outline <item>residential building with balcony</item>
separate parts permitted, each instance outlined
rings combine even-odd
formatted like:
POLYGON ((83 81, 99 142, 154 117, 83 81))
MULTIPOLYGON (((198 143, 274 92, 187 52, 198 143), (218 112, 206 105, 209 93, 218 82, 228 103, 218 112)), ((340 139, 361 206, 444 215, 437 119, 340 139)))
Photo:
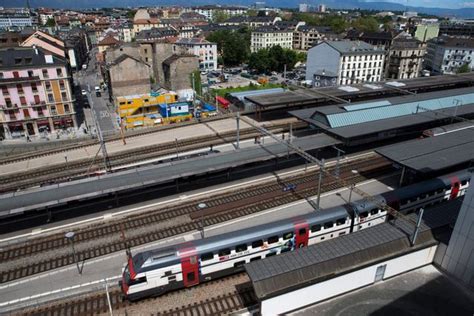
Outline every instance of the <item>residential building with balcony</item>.
POLYGON ((325 41, 315 46, 308 51, 306 66, 306 80, 316 81, 315 77, 323 73, 332 74, 332 78, 336 78, 336 85, 346 85, 365 82, 375 82, 380 81, 383 77, 385 51, 383 48, 377 47, 361 41, 351 41, 345 40, 343 41, 325 41))
POLYGON ((393 40, 392 44, 388 53, 386 66, 385 69, 385 79, 409 79, 418 77, 422 69, 423 57, 425 53, 425 47, 422 42, 410 36, 399 36, 393 40))
POLYGON ((19 28, 21 29, 27 27, 31 27, 33 24, 33 20, 30 14, 26 12, 4 12, 0 13, 0 29, 6 29, 19 28))
POLYGON ((68 72, 67 61, 40 48, 24 47, 0 49, 0 138, 7 139, 26 137, 32 137, 52 133, 70 128, 77 128, 76 115, 74 108, 74 98, 70 84, 71 77, 68 72))
POLYGON ((453 74, 457 72, 460 67, 467 64, 471 72, 474 67, 473 58, 474 60, 474 39, 470 37, 459 37, 441 36, 428 41, 424 61, 424 68, 432 73, 432 75, 449 74, 453 74))
POLYGON ((293 49, 297 50, 306 51, 308 50, 316 44, 325 40, 336 40, 338 37, 331 29, 330 27, 320 26, 316 26, 300 25, 293 33, 293 49))
POLYGON ((439 26, 439 34, 443 35, 454 36, 467 36, 474 37, 474 20, 450 20, 442 22, 439 26))
POLYGON ((279 45, 283 48, 291 49, 293 46, 293 30, 284 28, 282 29, 274 25, 257 28, 257 29, 251 32, 251 47, 250 45, 251 52, 257 52, 258 50, 271 48, 270 47, 279 45))
POLYGON ((199 70, 217 70, 217 44, 213 43, 201 38, 181 38, 175 41, 176 53, 180 48, 185 50, 180 53, 185 53, 193 55, 198 56, 199 60, 199 70))

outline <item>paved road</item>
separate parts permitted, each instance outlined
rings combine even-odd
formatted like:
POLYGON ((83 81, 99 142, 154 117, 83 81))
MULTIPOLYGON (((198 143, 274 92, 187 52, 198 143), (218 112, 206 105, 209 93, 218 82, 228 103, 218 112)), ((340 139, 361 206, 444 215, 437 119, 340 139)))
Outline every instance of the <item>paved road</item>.
MULTIPOLYGON (((90 109, 98 122, 101 129, 104 134, 112 133, 118 130, 118 126, 115 113, 113 108, 106 105, 109 103, 107 91, 103 92, 101 97, 97 97, 94 91, 94 87, 99 85, 102 78, 96 68, 95 50, 91 51, 91 56, 87 70, 79 72, 76 76, 76 78, 82 89, 88 90, 90 86, 90 98, 89 102, 91 106, 90 109)), ((88 126, 94 126, 93 122, 88 122, 88 126)))

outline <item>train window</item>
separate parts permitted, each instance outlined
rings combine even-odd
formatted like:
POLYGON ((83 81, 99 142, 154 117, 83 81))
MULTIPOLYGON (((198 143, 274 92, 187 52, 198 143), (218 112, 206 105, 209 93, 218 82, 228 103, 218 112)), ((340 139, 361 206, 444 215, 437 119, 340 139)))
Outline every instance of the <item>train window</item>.
POLYGON ((266 256, 266 258, 273 256, 277 254, 276 252, 270 252, 272 253, 268 253, 266 256))
POLYGON ((293 237, 293 233, 292 232, 288 232, 283 234, 283 239, 286 240, 291 239, 293 237))
POLYGON ((299 231, 299 235, 302 236, 302 235, 306 235, 306 228, 301 228, 299 231))
POLYGON ((313 225, 311 228, 311 232, 313 232, 313 233, 321 230, 321 225, 317 224, 318 225, 313 225))
POLYGON ((347 232, 343 231, 339 233, 339 236, 343 235, 347 232))
POLYGON ((279 238, 278 236, 272 236, 268 238, 268 242, 269 244, 278 242, 279 238))
POLYGON ((370 212, 371 215, 376 215, 379 211, 376 207, 374 210, 373 208, 370 212))
POLYGON ((244 259, 243 261, 236 262, 234 263, 234 267, 240 267, 244 265, 246 263, 244 259))
POLYGON ((229 255, 231 251, 229 248, 224 248, 226 249, 220 249, 218 253, 219 257, 229 255))
POLYGON ((194 281, 195 279, 195 274, 194 272, 191 272, 187 273, 187 281, 190 282, 194 281))
POLYGON ((358 215, 361 217, 367 217, 368 216, 368 212, 366 211, 361 213, 358 215))
POLYGON ((212 252, 208 252, 210 253, 205 253, 201 255, 201 261, 205 261, 213 259, 214 255, 212 252))
POLYGON ((255 240, 257 241, 253 241, 252 244, 252 248, 257 248, 263 246, 263 240, 255 240))
POLYGON ((129 285, 134 285, 147 282, 147 280, 146 276, 144 276, 139 278, 129 281, 129 285))
POLYGON ((346 220, 345 218, 341 218, 336 220, 336 225, 339 226, 345 224, 346 220))
POLYGON ((171 269, 170 271, 166 271, 164 274, 164 276, 168 276, 172 274, 172 273, 171 269))
POLYGON ((325 222, 327 223, 323 223, 325 224, 323 225, 325 229, 331 228, 335 225, 334 224, 333 222, 325 222))
POLYGON ((245 244, 239 244, 241 245, 237 245, 236 248, 236 252, 241 252, 247 250, 247 245, 245 244))
POLYGON ((172 281, 176 281, 176 276, 174 275, 169 277, 168 276, 168 281, 171 282, 172 281))
POLYGON ((254 257, 250 259, 250 262, 257 261, 257 260, 261 260, 261 258, 259 255, 258 257, 254 257))
POLYGON ((323 238, 322 236, 320 240, 324 240, 325 239, 324 235, 323 238))

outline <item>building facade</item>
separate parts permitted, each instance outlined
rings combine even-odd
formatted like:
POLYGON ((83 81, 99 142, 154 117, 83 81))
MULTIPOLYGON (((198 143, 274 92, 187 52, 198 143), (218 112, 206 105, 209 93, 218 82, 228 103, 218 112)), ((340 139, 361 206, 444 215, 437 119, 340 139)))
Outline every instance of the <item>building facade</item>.
POLYGON ((27 13, 0 13, 0 29, 21 28, 30 27, 33 25, 33 21, 31 15, 27 13))
POLYGON ((293 31, 288 29, 281 29, 274 26, 266 26, 258 28, 251 33, 251 47, 250 45, 251 52, 257 52, 258 50, 271 48, 270 47, 279 45, 283 48, 291 49, 293 46, 293 31))
POLYGON ((451 20, 441 23, 439 26, 439 34, 443 35, 454 36, 467 36, 474 37, 474 21, 472 20, 451 20))
POLYGON ((151 89, 150 79, 151 73, 151 67, 140 59, 135 58, 125 54, 122 54, 111 63, 107 65, 107 78, 106 80, 109 86, 109 92, 111 97, 114 97, 148 93, 151 89))
POLYGON ((308 51, 306 66, 306 80, 316 81, 314 76, 323 72, 337 75, 337 85, 345 85, 366 82, 375 82, 380 81, 383 77, 385 50, 360 41, 325 41, 315 46, 308 51))
POLYGON ((70 128, 77 129, 76 116, 73 104, 75 100, 70 84, 71 79, 65 59, 47 53, 39 48, 20 47, 14 48, 0 49, 0 58, 1 62, 0 71, 0 102, 1 122, 0 137, 6 139, 26 137, 34 137, 53 133, 70 128))
POLYGON ((424 68, 429 71, 434 75, 447 74, 453 74, 458 72, 459 68, 466 65, 471 72, 474 67, 473 58, 474 60, 474 39, 470 37, 459 37, 441 36, 428 41, 424 61, 424 68))
POLYGON ((185 49, 185 53, 194 55, 199 57, 199 70, 217 70, 217 44, 208 41, 201 38, 180 38, 175 42, 175 46, 179 49, 180 48, 185 49))
POLYGON ((385 74, 385 79, 409 79, 418 77, 422 69, 423 57, 425 53, 425 48, 421 41, 407 36, 405 37, 398 37, 394 39, 388 53, 385 74))
POLYGON ((440 31, 440 25, 436 23, 423 23, 416 25, 416 26, 414 34, 414 38, 422 42, 423 43, 425 43, 433 38, 437 37, 440 31))
POLYGON ((314 26, 302 25, 297 28, 293 33, 293 49, 298 50, 307 51, 316 44, 324 40, 335 40, 337 36, 332 32, 331 28, 327 27, 320 27, 314 26))

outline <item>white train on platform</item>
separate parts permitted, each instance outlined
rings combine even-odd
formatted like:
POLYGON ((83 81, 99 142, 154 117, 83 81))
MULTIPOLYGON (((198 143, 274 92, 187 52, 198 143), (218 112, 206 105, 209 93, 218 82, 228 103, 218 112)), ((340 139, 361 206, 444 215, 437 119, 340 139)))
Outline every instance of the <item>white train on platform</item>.
MULTIPOLYGON (((206 281, 241 271, 245 263, 276 255, 357 231, 385 222, 388 218, 387 213, 373 202, 359 201, 350 204, 313 212, 309 214, 207 238, 179 244, 169 248, 146 251, 132 255, 128 252, 128 262, 123 271, 123 276, 120 285, 124 296, 130 300, 136 300, 144 297, 160 295, 171 290, 193 286, 206 281)), ((404 213, 410 213, 420 209, 462 196, 469 185, 470 173, 466 170, 408 186, 376 196, 376 200, 404 213)))

